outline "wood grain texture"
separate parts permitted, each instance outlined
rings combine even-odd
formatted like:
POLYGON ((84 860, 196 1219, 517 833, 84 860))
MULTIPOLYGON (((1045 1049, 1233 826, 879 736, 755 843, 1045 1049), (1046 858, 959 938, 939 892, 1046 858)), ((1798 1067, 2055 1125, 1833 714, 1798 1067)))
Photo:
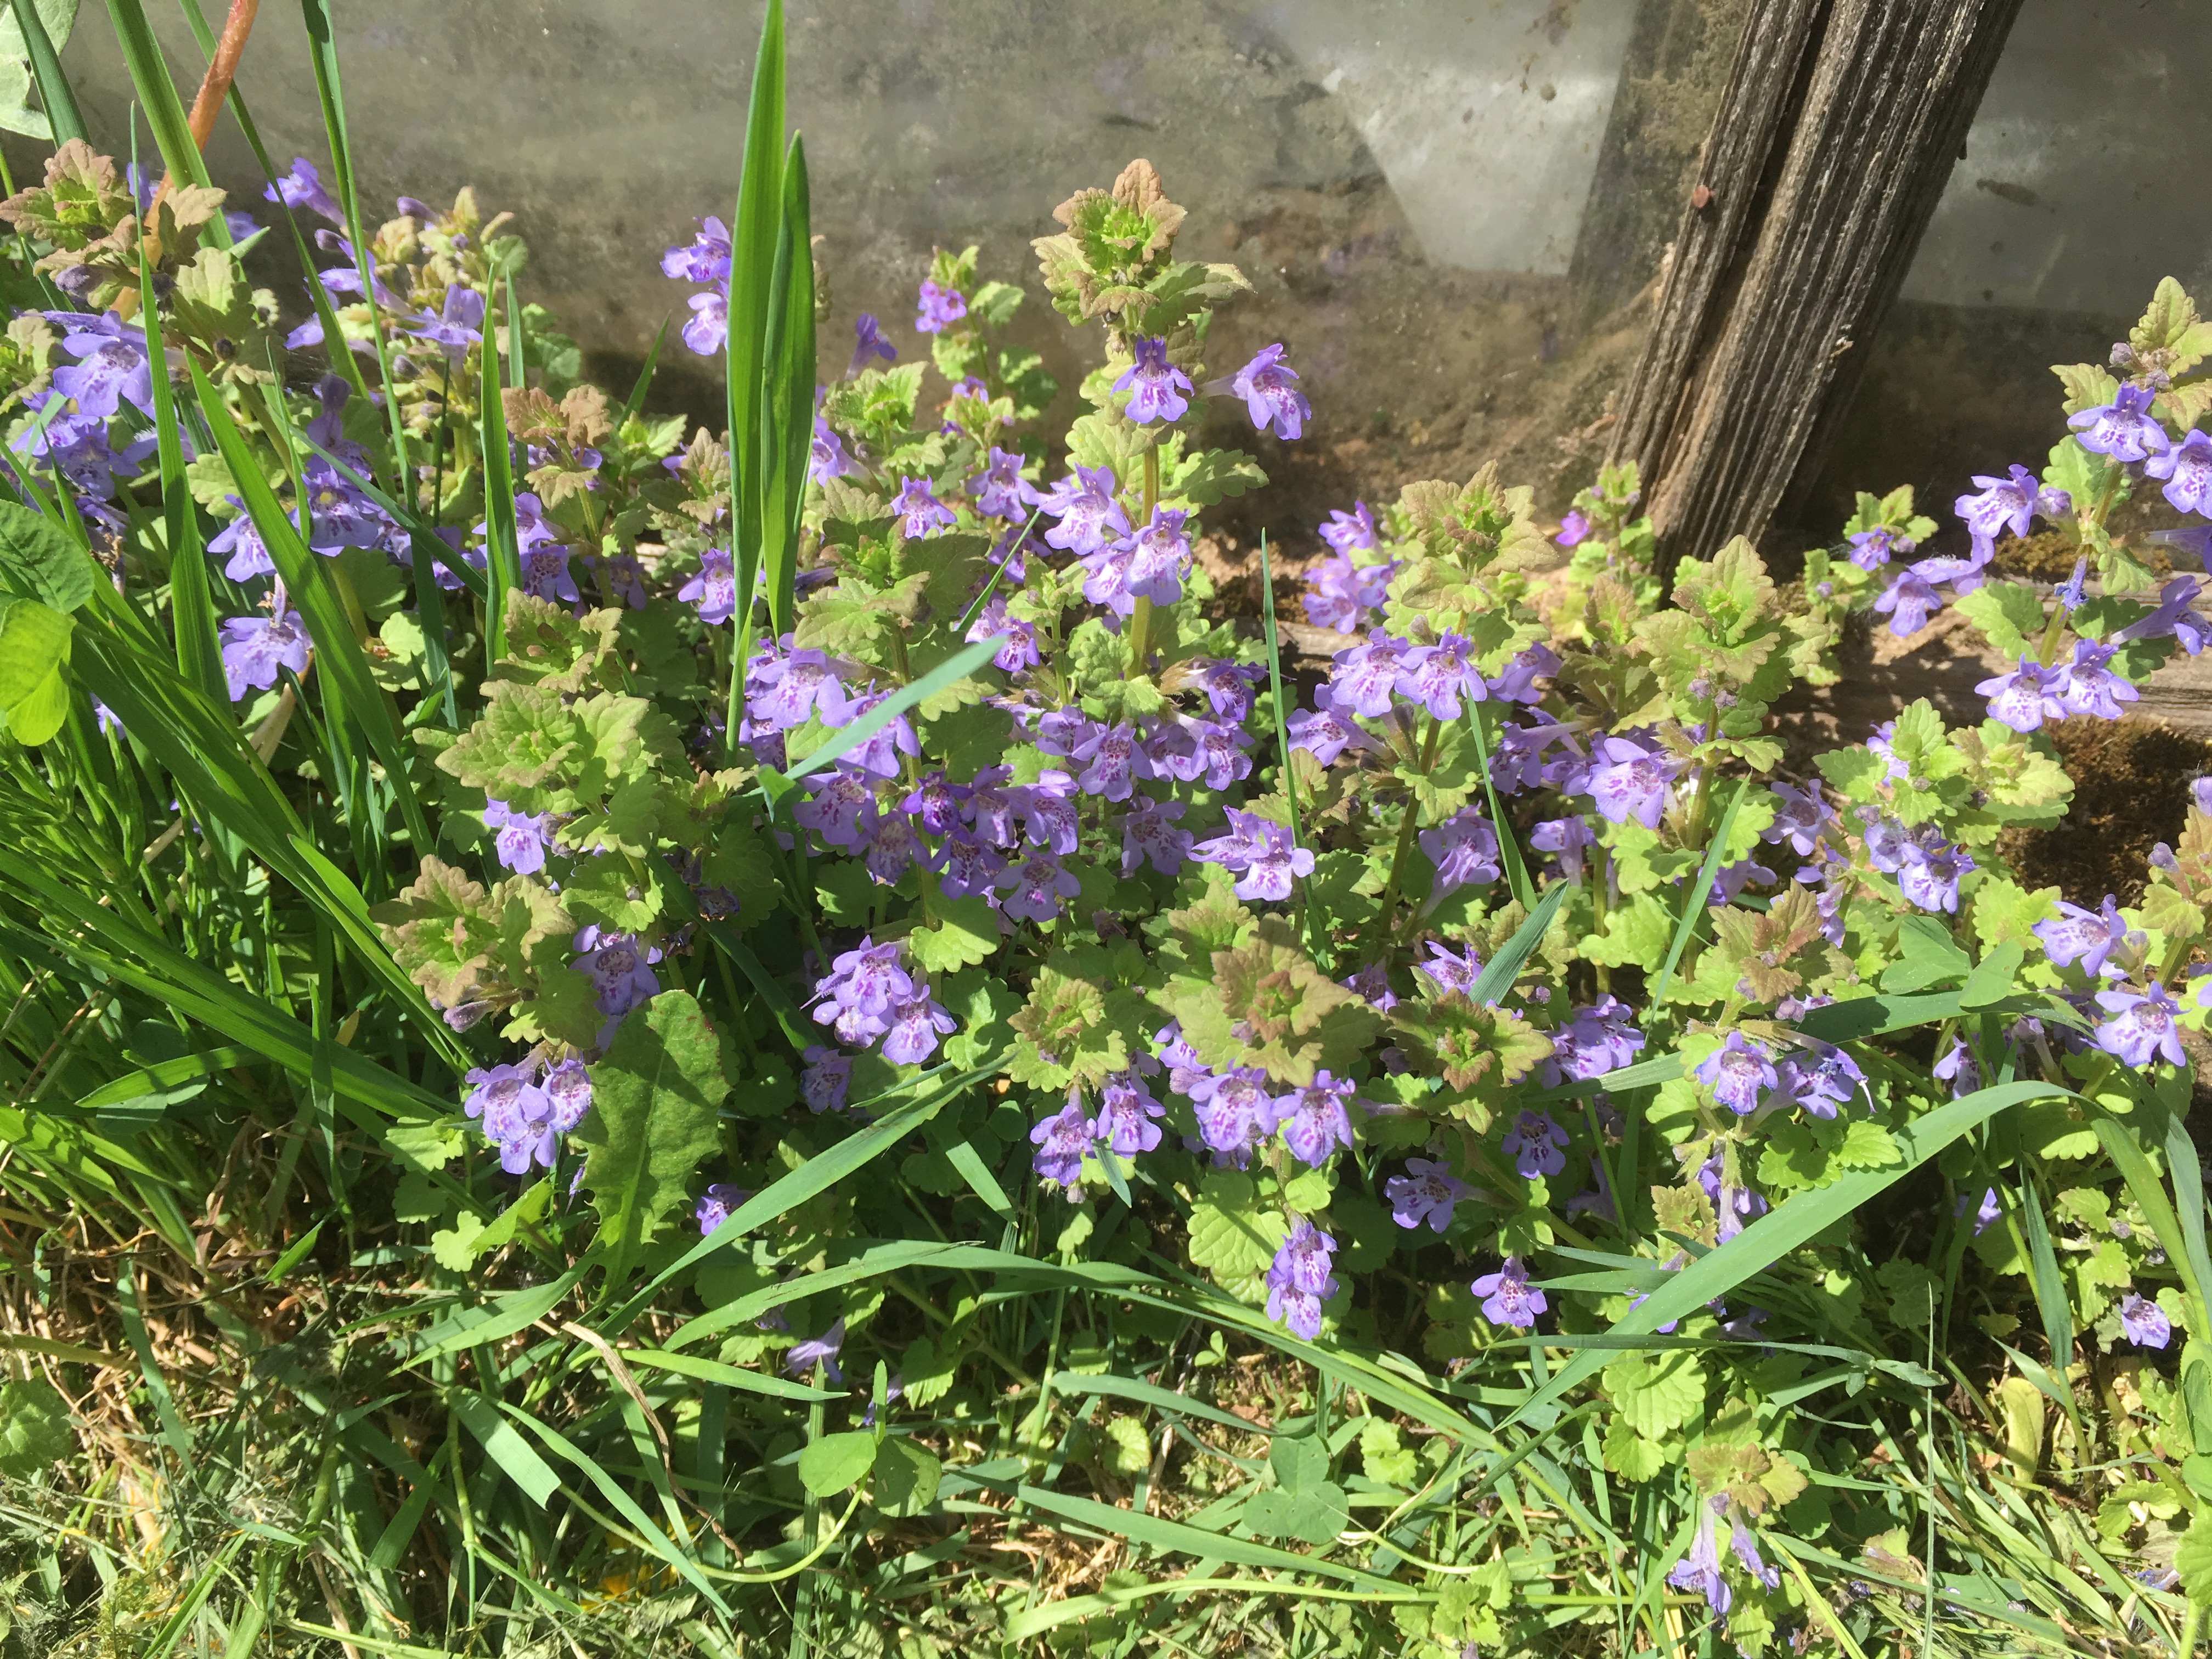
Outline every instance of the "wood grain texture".
POLYGON ((2021 0, 1764 0, 1747 30, 1709 147, 1706 206, 1687 205, 1651 335, 1622 404, 1610 459, 1638 461, 1665 568, 1686 552, 1701 555, 1737 533, 1761 537, 1856 382, 1868 339, 1894 298, 1944 186, 2021 0))

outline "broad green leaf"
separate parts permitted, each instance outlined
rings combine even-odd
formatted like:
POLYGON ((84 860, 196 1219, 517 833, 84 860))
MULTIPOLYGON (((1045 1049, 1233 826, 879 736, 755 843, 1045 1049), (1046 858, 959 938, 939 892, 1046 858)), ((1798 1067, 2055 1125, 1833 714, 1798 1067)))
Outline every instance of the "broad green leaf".
POLYGON ((75 611, 90 599, 100 574, 88 550, 42 514, 14 501, 0 501, 0 571, 9 587, 64 613, 75 611))
POLYGON ((59 731, 68 714, 69 691, 66 671, 75 624, 68 616, 34 599, 22 599, 0 603, 0 714, 10 736, 26 746, 45 744, 59 731))
POLYGON ((905 1517, 918 1514, 933 1504, 944 1470, 939 1458, 912 1440, 896 1437, 884 1439, 876 1454, 874 1465, 876 1507, 889 1516, 905 1517))
POLYGON ((805 1447, 799 1458, 799 1474, 803 1486, 816 1497, 826 1497, 844 1491, 865 1477, 877 1462, 878 1443, 873 1431, 862 1430, 829 1434, 805 1447))
POLYGON ((560 1484, 556 1474, 490 1399, 472 1390, 457 1390, 447 1397, 450 1410, 480 1443, 487 1455, 540 1508, 545 1507, 560 1484))
POLYGON ((691 995, 681 990, 663 993, 626 1018, 608 1054, 592 1067, 592 1106, 576 1137, 588 1148, 583 1177, 600 1219, 599 1237, 609 1255, 609 1285, 622 1287, 636 1252, 649 1242, 660 1219, 684 1200, 686 1185, 719 1147, 716 1109, 732 1087, 723 1068, 720 1043, 691 995))
POLYGON ((17 1480, 28 1479, 57 1461, 70 1456, 76 1446, 66 1402, 42 1376, 0 1383, 0 1474, 17 1480))

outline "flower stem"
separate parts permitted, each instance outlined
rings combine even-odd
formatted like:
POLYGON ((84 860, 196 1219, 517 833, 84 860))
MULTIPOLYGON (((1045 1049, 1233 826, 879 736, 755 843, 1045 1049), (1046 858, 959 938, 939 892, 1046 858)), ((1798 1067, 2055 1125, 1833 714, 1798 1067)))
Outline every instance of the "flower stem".
MULTIPOLYGON (((1134 679, 1146 676, 1153 605, 1150 599, 1139 594, 1133 599, 1133 611, 1130 623, 1130 675, 1134 679)), ((1159 489, 1159 464, 1157 447, 1145 450, 1142 490, 1138 528, 1150 522, 1157 506, 1159 489)))

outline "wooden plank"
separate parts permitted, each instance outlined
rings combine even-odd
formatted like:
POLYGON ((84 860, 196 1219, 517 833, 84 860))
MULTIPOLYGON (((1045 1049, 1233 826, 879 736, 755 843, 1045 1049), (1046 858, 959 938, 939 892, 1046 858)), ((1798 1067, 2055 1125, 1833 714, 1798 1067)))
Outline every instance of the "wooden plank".
POLYGON ((1610 459, 1638 461, 1665 569, 1684 553, 1704 554, 1737 533, 1760 538, 1846 399, 1867 354, 1860 349, 1893 302, 1945 183, 2021 0, 1763 0, 1753 18, 1710 143, 1703 189, 1686 209, 1651 335, 1622 403, 1610 459))

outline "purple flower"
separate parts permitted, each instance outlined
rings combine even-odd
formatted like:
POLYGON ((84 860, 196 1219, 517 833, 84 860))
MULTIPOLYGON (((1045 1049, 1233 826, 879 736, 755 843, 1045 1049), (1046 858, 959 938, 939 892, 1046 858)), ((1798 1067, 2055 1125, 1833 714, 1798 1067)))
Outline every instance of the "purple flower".
MULTIPOLYGON (((918 739, 906 717, 899 715, 841 756, 837 763, 881 779, 895 778, 901 770, 898 756, 919 757, 918 739)), ((831 708, 826 697, 818 701, 817 710, 826 725, 840 728, 865 716, 891 694, 885 692, 872 692, 831 708)))
POLYGON ((1931 1077, 1951 1085, 1953 1098, 1960 1098, 1978 1090, 1981 1085, 1980 1068, 1972 1051, 1964 1038, 1954 1036, 1948 1051, 1935 1061, 1931 1067, 1931 1077))
POLYGON ((1166 1115, 1134 1069, 1126 1069, 1109 1074, 1103 1083, 1098 1115, 1087 1127, 1091 1139, 1106 1144, 1119 1157, 1127 1160, 1158 1147, 1163 1136, 1157 1121, 1166 1115))
POLYGON ((1326 1068, 1316 1071, 1312 1082, 1276 1099, 1275 1106, 1284 1141, 1293 1155, 1308 1166, 1318 1168, 1339 1148, 1348 1151, 1352 1147, 1352 1126, 1346 1106, 1356 1085, 1349 1079, 1335 1079, 1326 1068))
POLYGON ((1081 556, 1094 553, 1108 543, 1127 536, 1132 527, 1115 495, 1119 486, 1110 467, 1085 468, 1078 465, 1073 472, 1041 496, 1042 510, 1058 521, 1043 538, 1048 545, 1081 556))
POLYGON ((2112 951, 2143 944, 2142 934, 2130 932, 2118 912, 2115 896, 2106 895, 2100 912, 2093 912, 2063 901, 2057 902, 2058 915, 2034 924, 2032 931, 2053 963, 2063 967, 2078 961, 2084 974, 2118 977, 2119 969, 2107 964, 2112 951))
POLYGON ((2172 1328, 2168 1316, 2155 1304, 2131 1290, 2122 1299, 2119 1310, 2123 1331, 2128 1340, 2141 1347, 2164 1349, 2169 1343, 2172 1328))
POLYGON ((1190 567, 1192 554, 1183 527, 1188 514, 1183 510, 1156 507, 1151 521, 1136 531, 1124 544, 1127 562, 1123 580, 1127 592, 1152 599, 1156 605, 1171 605, 1182 597, 1181 582, 1190 567))
POLYGON ((883 335, 878 320, 873 314, 862 313, 855 319, 855 348, 845 374, 847 380, 854 379, 866 367, 871 358, 878 357, 885 362, 896 362, 897 353, 895 346, 883 335))
POLYGON ((992 660, 1001 670, 1011 674, 1041 664, 1041 656, 1034 623, 1009 617, 1006 597, 994 593, 964 636, 969 643, 997 637, 1002 643, 992 660))
POLYGON ((1381 744, 1356 724, 1351 710, 1337 708, 1335 694, 1328 684, 1315 689, 1313 710, 1294 712, 1285 720, 1291 750, 1306 749, 1324 768, 1334 764, 1348 747, 1370 752, 1379 750, 1381 744))
MULTIPOLYGON (((1302 435, 1303 423, 1311 416, 1311 408, 1297 387, 1297 375, 1282 361, 1285 349, 1279 343, 1263 348, 1230 380, 1228 389, 1243 399, 1255 430, 1272 430, 1279 440, 1294 441, 1302 435)), ((1180 410, 1167 418, 1178 418, 1180 410)))
POLYGON ((116 416, 124 400, 150 415, 153 403, 151 369, 143 333, 126 331, 118 314, 109 311, 87 321, 78 313, 67 313, 79 324, 63 337, 62 348, 81 361, 53 371, 52 384, 59 394, 74 399, 80 415, 106 418, 116 416))
POLYGON ((2094 1030, 2096 1046, 2132 1068, 2146 1067, 2160 1056, 2178 1068, 2187 1066, 2187 1058, 2179 1039, 2176 1020, 2180 1010, 2162 985, 2154 983, 2147 995, 2118 989, 2098 992, 2094 1001, 2114 1018, 2099 1023, 2094 1030))
POLYGON ((1803 792, 1784 783, 1770 786, 1778 805, 1775 819, 1761 835, 1762 841, 1773 844, 1786 842, 1800 857, 1812 857, 1818 837, 1833 817, 1823 801, 1817 782, 1803 792))
POLYGON ((1850 562, 1856 568, 1870 572, 1881 568, 1891 562, 1893 553, 1902 554, 1912 551, 1917 544, 1890 527, 1878 526, 1869 530, 1853 533, 1848 538, 1851 545, 1850 562))
POLYGON ((834 1383, 842 1387, 843 1378, 838 1360, 846 1334, 846 1320, 841 1316, 819 1336, 796 1342, 786 1353, 783 1368, 787 1376, 805 1377, 819 1364, 834 1383))
POLYGON ((1701 1501, 1698 1506, 1698 1523, 1690 1551, 1668 1571, 1667 1582, 1675 1589, 1702 1592, 1715 1615, 1725 1617, 1733 1595, 1722 1573, 1715 1532, 1715 1513, 1713 1504, 1701 1501))
POLYGON ((1250 1153, 1272 1130, 1279 1116, 1276 1102, 1265 1091, 1266 1073, 1255 1068, 1238 1067, 1220 1074, 1201 1073, 1191 1077, 1185 1092, 1193 1103, 1203 1144, 1214 1154, 1214 1163, 1243 1168, 1250 1153))
POLYGON ((1570 1141, 1566 1132, 1548 1113, 1523 1110, 1500 1140, 1500 1151, 1515 1160, 1516 1172, 1525 1180, 1559 1174, 1565 1166, 1565 1150, 1570 1141))
POLYGON ((858 945, 834 958, 831 973, 816 981, 814 1017, 818 1024, 835 1024, 840 1040, 853 1047, 861 1046, 888 1030, 895 1012, 928 996, 927 983, 918 985, 902 965, 902 944, 894 939, 879 945, 866 935, 858 945))
POLYGON ((1266 672, 1259 667, 1218 659, 1194 659, 1184 665, 1184 672, 1192 676, 1197 687, 1204 691, 1215 716, 1231 723, 1242 722, 1251 710, 1254 688, 1267 678, 1266 672))
POLYGON ((1881 594, 1876 597, 1872 608, 1876 613, 1891 617, 1890 631, 1899 638, 1907 637, 1925 627, 1931 613, 1942 608, 1942 599, 1916 565, 1901 569, 1881 594))
POLYGON ((1169 362, 1165 338, 1156 337, 1139 339, 1133 343, 1134 362, 1113 384, 1112 391, 1130 392, 1124 413, 1132 422, 1143 426, 1162 420, 1170 422, 1179 420, 1189 406, 1185 396, 1194 389, 1187 374, 1169 362))
POLYGON ((940 887, 947 897, 957 899, 992 892, 1007 863, 999 852, 964 831, 957 831, 947 837, 941 851, 940 887))
POLYGON ((1422 704, 1438 720, 1456 720, 1462 714, 1462 697, 1480 702, 1489 696, 1485 680, 1473 659, 1471 642, 1456 635, 1446 634, 1435 645, 1409 647, 1402 654, 1395 690, 1412 701, 1422 704))
POLYGON ((801 1097, 810 1110, 817 1115, 829 1110, 841 1110, 846 1106, 853 1060, 823 1046, 809 1044, 802 1053, 801 1097))
POLYGON ((1803 1053, 1785 1057, 1778 1069, 1777 1088, 1803 1110, 1822 1119, 1833 1119, 1839 1106, 1849 1103, 1867 1083, 1863 1073, 1844 1051, 1826 1044, 1814 1043, 1803 1053))
POLYGON ((677 592, 677 598, 699 607, 699 621, 716 629, 737 611, 737 568, 730 560, 728 550, 712 546, 699 552, 699 571, 677 592))
POLYGON ((1340 555, 1347 555, 1355 550, 1372 550, 1376 545, 1376 526, 1371 512, 1364 501, 1356 501, 1352 514, 1333 509, 1328 521, 1318 529, 1322 540, 1340 555))
MULTIPOLYGON (((276 568, 262 537, 237 497, 228 498, 240 509, 226 527, 206 544, 210 554, 229 554, 223 574, 233 581, 244 582, 261 575, 273 574, 276 568)), ((290 514, 296 526, 296 511, 290 514)))
POLYGON ((880 1049, 884 1058, 896 1064, 919 1064, 937 1050, 939 1036, 957 1030, 957 1024, 943 1006, 933 1000, 927 981, 916 981, 914 999, 896 1004, 880 1049))
POLYGON ((1020 476, 1024 458, 1018 453, 1011 453, 992 447, 984 470, 968 483, 968 492, 976 496, 976 510, 984 516, 1015 519, 1024 517, 1023 507, 1037 504, 1042 499, 1036 489, 1020 476))
POLYGON ((2171 441, 2163 426, 2148 411, 2154 394, 2149 387, 2123 384, 2111 404, 2085 409, 2069 416, 2067 423, 2084 448, 2124 463, 2145 462, 2168 451, 2171 441))
POLYGON ((2114 644, 2172 635, 2189 655, 2198 655, 2212 638, 2212 624, 2196 614, 2192 607, 2199 592, 2199 578, 2185 574, 2167 583, 2160 591, 2159 605, 2154 611, 2116 632, 2112 637, 2114 644))
POLYGON ((1142 795, 1134 797, 1132 811, 1120 821, 1122 836, 1122 873, 1128 876, 1148 860, 1152 868, 1164 874, 1173 874, 1191 857, 1193 847, 1192 833, 1179 827, 1187 805, 1182 800, 1156 800, 1142 795))
POLYGON ((342 227, 345 222, 344 211, 323 185, 316 166, 303 157, 296 157, 290 170, 264 187, 264 198, 291 209, 307 209, 342 227))
POLYGON ((781 731, 804 724, 820 708, 825 725, 849 723, 841 717, 848 702, 836 668, 825 653, 816 648, 795 649, 781 657, 763 654, 753 659, 747 677, 748 711, 754 719, 781 731))
POLYGON ((800 827, 816 831, 826 844, 852 851, 860 848, 876 815, 875 798, 866 775, 841 766, 825 774, 818 773, 807 781, 810 798, 793 807, 793 819, 800 827))
POLYGON ((750 1199, 751 1193, 730 1183, 717 1182, 709 1185, 695 1206, 694 1216, 702 1237, 710 1236, 750 1199))
POLYGON ((680 331, 686 346, 696 355, 709 356, 721 350, 727 338, 727 296, 720 289, 691 295, 688 303, 694 314, 680 331))
POLYGON ((1594 747, 1595 765, 1581 793, 1591 794, 1600 816, 1613 823, 1623 823, 1632 817, 1646 829, 1656 829, 1666 803, 1668 787, 1680 769, 1680 763, 1653 747, 1626 738, 1607 736, 1594 747))
POLYGON ((1469 996, 1482 968, 1471 946, 1466 950, 1464 956, 1455 955, 1437 941, 1428 942, 1431 961, 1414 963, 1414 969, 1430 980, 1440 994, 1455 993, 1469 996))
POLYGON ((281 669, 289 669, 295 675, 306 672, 310 642, 302 620, 298 612, 284 608, 285 593, 280 581, 274 592, 273 614, 223 620, 221 659, 231 701, 242 701, 248 687, 266 690, 275 686, 281 669))
POLYGON ((532 815, 514 811, 502 801, 489 799, 482 817, 485 826, 495 830, 494 852, 503 866, 518 873, 532 873, 544 869, 547 848, 556 823, 552 813, 532 815))
POLYGON ((1907 901, 1922 909, 1956 914, 1959 903, 1959 884, 1961 877, 1977 867, 1974 860, 1963 848, 1938 843, 1931 848, 1914 840, 1905 844, 1898 875, 1899 890, 1907 901))
MULTIPOLYGON (((1310 623, 1345 633, 1357 632, 1384 603, 1389 583, 1400 566, 1396 562, 1369 564, 1356 564, 1348 551, 1340 551, 1322 560, 1307 576, 1309 590, 1300 599, 1310 623)), ((1372 547, 1372 520, 1368 522, 1368 547, 1372 547)))
POLYGON ((1577 546, 1589 537, 1591 528, 1589 519, 1578 510, 1571 509, 1562 519, 1559 532, 1553 538, 1559 547, 1571 550, 1577 546))
POLYGON ((967 316, 967 301, 958 289, 926 279, 920 285, 917 317, 914 326, 920 332, 936 333, 951 326, 967 316))
POLYGON ((1741 1030, 1731 1030, 1723 1046, 1711 1052, 1692 1071, 1696 1079, 1713 1091, 1716 1099, 1739 1115, 1748 1115, 1758 1108, 1762 1092, 1777 1088, 1778 1079, 1765 1045, 1745 1037, 1741 1030))
POLYGON ((2066 682, 2066 671, 2044 668, 2032 656, 2021 655, 2017 670, 1978 683, 1976 692, 1990 699, 1989 717, 2022 734, 2039 729, 2045 720, 2062 718, 2065 712, 2052 690, 2066 682))
POLYGON ((470 348, 480 343, 487 302, 483 294, 456 283, 447 288, 439 312, 423 311, 411 318, 403 331, 412 337, 438 346, 449 364, 459 364, 465 356, 470 348))
POLYGON ((1492 824, 1476 808, 1462 808, 1438 826, 1419 832, 1419 848, 1435 867, 1436 878, 1429 908, 1459 887, 1472 884, 1488 884, 1500 878, 1499 842, 1492 824))
POLYGON ((1058 857, 1076 852, 1079 836, 1079 809, 1073 777, 1064 771, 1049 769, 1041 773, 1036 782, 1021 789, 1017 799, 1025 837, 1058 857))
POLYGON ((2136 687, 2106 666, 2116 653, 2117 646, 2081 639, 2075 641, 2072 661, 2058 669, 2054 689, 2057 701, 2065 714, 2115 720, 2122 716, 2119 702, 2136 701, 2140 695, 2136 687))
POLYGON ((1091 1122, 1084 1112, 1079 1089, 1071 1088, 1066 1105, 1056 1114, 1039 1122, 1028 1137, 1038 1149, 1032 1159, 1033 1170, 1040 1178, 1069 1189, 1072 1195, 1079 1184, 1081 1164, 1091 1141, 1091 1122))
MULTIPOLYGON (((1765 1564, 1758 1552, 1749 1523, 1740 1516, 1731 1525, 1730 1548, 1747 1573, 1770 1590, 1780 1588, 1780 1568, 1765 1564)), ((1741 1321, 1728 1322, 1747 1328, 1729 1331, 1741 1340, 1751 1335, 1753 1328, 1765 1318, 1764 1310, 1749 1310, 1741 1321)))
POLYGON ((2162 494, 2176 509, 2212 517, 2212 434, 2191 428, 2177 445, 2152 456, 2145 464, 2145 472, 2151 477, 2164 480, 2162 494))
POLYGON ((890 505, 890 514, 899 520, 901 534, 908 539, 918 539, 957 524, 957 513, 935 497, 928 478, 902 477, 900 493, 890 505))
POLYGON ((1407 1159, 1405 1174, 1390 1177, 1384 1183, 1384 1196, 1392 1206, 1394 1221, 1403 1229, 1417 1229, 1425 1220, 1433 1232, 1442 1235, 1449 1226, 1456 1203, 1473 1195, 1474 1189, 1451 1175, 1448 1165, 1441 1161, 1414 1158, 1407 1159))
POLYGON ((1991 547, 1999 531, 2008 527, 2015 537, 2027 537, 2038 502, 2039 485, 2034 475, 2016 463, 2009 467, 2008 478, 1976 475, 1972 482, 1983 492, 1978 495, 1961 495, 1954 501, 1954 511, 1967 526, 1977 552, 1991 547))
POLYGON ((1240 898, 1285 900, 1291 896, 1292 878, 1310 875, 1315 866, 1315 856, 1310 849, 1295 847, 1290 828, 1248 811, 1229 808, 1230 831, 1196 846, 1194 855, 1200 861, 1216 863, 1243 876, 1233 890, 1240 898))
POLYGON ((672 279, 702 284, 726 283, 731 275, 732 252, 732 238, 726 224, 716 216, 696 220, 697 228, 690 242, 670 246, 662 256, 661 267, 665 276, 672 279))
POLYGON ((1319 1336, 1322 1304, 1336 1293, 1340 1285, 1330 1272, 1336 1244, 1333 1237, 1302 1218, 1294 1223, 1279 1249, 1265 1278, 1269 1291, 1267 1310, 1269 1317, 1285 1324, 1293 1334, 1309 1341, 1319 1336))
POLYGON ((1474 1279, 1470 1289, 1481 1300, 1484 1316, 1493 1324, 1517 1328, 1529 1328, 1549 1305, 1542 1291, 1529 1285, 1526 1269, 1518 1256, 1508 1256, 1499 1272, 1474 1279))
POLYGON ((1547 647, 1539 642, 1514 655, 1498 676, 1488 683, 1491 693, 1500 700, 1533 705, 1540 701, 1543 692, 1535 682, 1556 676, 1563 665, 1560 659, 1547 647))
POLYGON ((1583 851, 1595 843, 1595 836, 1583 817, 1574 816, 1537 822, 1530 832, 1530 846, 1536 850, 1555 854, 1561 872, 1567 880, 1580 881, 1583 868, 1583 851))
POLYGON ((999 885, 1006 890, 1000 906, 1006 915, 1016 920, 1029 920, 1042 925, 1058 917, 1060 899, 1074 897, 1082 889, 1079 878, 1061 867, 1054 854, 1042 850, 1032 852, 999 877, 999 885))
POLYGON ((1954 1203, 1954 1217, 1963 1217, 1970 1206, 1977 1206, 1972 1235, 1978 1238, 2002 1217, 2002 1206, 1996 1188, 1988 1187, 1982 1196, 1978 1206, 1971 1192, 1960 1194, 1954 1203))
POLYGON ((1591 1080, 1632 1064, 1647 1039, 1631 1022, 1635 1011, 1607 993, 1595 1005, 1575 1009, 1567 1024, 1554 1033, 1553 1062, 1568 1079, 1591 1080))
POLYGON ((821 416, 815 418, 808 466, 808 477, 811 482, 825 486, 834 478, 860 475, 860 469, 847 453, 839 435, 821 416))
POLYGON ((658 994, 660 988, 649 963, 660 953, 641 951, 632 934, 600 934, 595 929, 579 934, 580 955, 574 965, 593 981, 596 1005, 602 1012, 617 1020, 630 1010, 658 994))
POLYGON ((1393 694, 1400 679, 1405 646, 1378 629, 1370 635, 1367 642, 1334 653, 1329 683, 1335 708, 1368 718, 1380 718, 1390 712, 1393 694))

